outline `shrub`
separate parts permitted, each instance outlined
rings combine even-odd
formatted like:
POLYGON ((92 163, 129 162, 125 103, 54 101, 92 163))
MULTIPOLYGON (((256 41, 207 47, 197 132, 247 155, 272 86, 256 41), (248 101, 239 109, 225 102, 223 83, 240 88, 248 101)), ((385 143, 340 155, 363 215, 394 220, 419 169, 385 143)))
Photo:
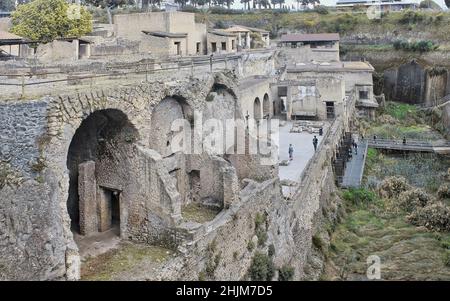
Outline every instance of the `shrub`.
POLYGON ((450 267, 450 251, 448 250, 446 250, 443 257, 444 257, 443 260, 445 262, 443 262, 446 267, 450 267))
POLYGON ((411 187, 407 182, 405 178, 396 176, 386 177, 379 185, 378 188, 378 192, 381 197, 386 198, 396 198, 403 192, 410 189, 411 187))
POLYGON ((357 205, 371 203, 375 201, 376 197, 375 193, 369 190, 362 188, 354 189, 356 188, 352 188, 345 191, 344 190, 343 197, 344 199, 351 202, 353 204, 357 205))
POLYGON ((327 248, 326 247, 325 243, 322 239, 318 234, 317 234, 312 237, 312 242, 315 247, 320 250, 323 251, 327 248))
POLYGON ((249 275, 251 278, 251 280, 258 281, 264 281, 264 280, 268 281, 272 280, 275 271, 272 259, 267 255, 260 252, 256 252, 252 260, 249 270, 249 275))
POLYGON ((314 10, 316 13, 320 14, 325 15, 329 14, 329 10, 324 6, 320 5, 321 6, 317 6, 314 10))
POLYGON ((279 273, 278 280, 281 281, 289 281, 293 279, 295 272, 294 268, 290 266, 286 265, 284 265, 279 269, 279 273))
POLYGON ((425 18, 426 17, 422 14, 421 13, 410 10, 408 10, 404 12, 399 20, 399 23, 402 24, 416 24, 422 22, 425 18))
POLYGON ((392 43, 395 50, 402 50, 416 52, 422 52, 420 53, 436 50, 439 46, 434 43, 433 41, 427 40, 423 40, 411 42, 402 40, 397 40, 392 43))
POLYGON ((256 235, 258 239, 258 246, 262 247, 263 246, 264 246, 268 238, 268 236, 267 231, 263 228, 259 227, 256 231, 256 235))
POLYGON ((422 208, 418 208, 415 210, 407 217, 408 221, 417 226, 423 226, 432 231, 450 231, 450 208, 441 202, 435 202, 430 204, 429 204, 422 208))
POLYGON ((262 226, 264 226, 264 225, 266 221, 266 215, 264 214, 262 214, 258 212, 255 217, 255 229, 257 229, 262 226))
POLYGON ((219 29, 226 29, 227 27, 227 26, 224 21, 220 20, 219 20, 215 23, 214 28, 219 29))
POLYGON ((439 188, 437 192, 438 198, 441 199, 450 198, 450 186, 446 184, 442 184, 439 188))
POLYGON ((247 250, 251 252, 255 247, 255 246, 252 240, 249 240, 248 244, 247 245, 247 250))
POLYGON ((182 10, 180 11, 184 12, 197 13, 201 11, 195 7, 191 5, 186 5, 180 9, 182 10))
POLYGON ((413 189, 401 192, 398 199, 398 203, 397 203, 399 207, 408 212, 411 212, 417 208, 424 207, 428 204, 431 200, 430 196, 424 191, 421 189, 414 188, 416 189, 413 189))

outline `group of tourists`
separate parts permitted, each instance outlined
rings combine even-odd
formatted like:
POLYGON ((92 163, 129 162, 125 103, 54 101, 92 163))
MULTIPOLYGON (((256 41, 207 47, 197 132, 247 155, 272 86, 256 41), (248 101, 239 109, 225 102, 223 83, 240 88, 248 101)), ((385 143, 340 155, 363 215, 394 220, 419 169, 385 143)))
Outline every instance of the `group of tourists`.
MULTIPOLYGON (((314 139, 313 137, 312 142, 314 149, 315 153, 317 150, 317 149, 319 141, 316 135, 314 135, 314 139)), ((288 150, 289 156, 289 160, 292 161, 293 159, 293 155, 294 149, 292 144, 289 144, 289 148, 288 150)), ((319 131, 319 136, 322 136, 323 134, 323 128, 320 128, 319 131)))

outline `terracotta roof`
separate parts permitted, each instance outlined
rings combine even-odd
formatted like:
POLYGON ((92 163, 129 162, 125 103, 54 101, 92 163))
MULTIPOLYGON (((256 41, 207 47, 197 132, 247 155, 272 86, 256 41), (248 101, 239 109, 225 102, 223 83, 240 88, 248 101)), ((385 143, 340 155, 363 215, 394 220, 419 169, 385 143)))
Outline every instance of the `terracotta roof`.
POLYGON ((1 31, 0 29, 0 40, 22 40, 23 38, 19 36, 12 33, 7 32, 5 31, 1 31))
POLYGON ((280 41, 283 42, 308 42, 327 41, 339 41, 340 39, 339 34, 337 33, 324 33, 322 34, 286 34, 282 36, 280 41))

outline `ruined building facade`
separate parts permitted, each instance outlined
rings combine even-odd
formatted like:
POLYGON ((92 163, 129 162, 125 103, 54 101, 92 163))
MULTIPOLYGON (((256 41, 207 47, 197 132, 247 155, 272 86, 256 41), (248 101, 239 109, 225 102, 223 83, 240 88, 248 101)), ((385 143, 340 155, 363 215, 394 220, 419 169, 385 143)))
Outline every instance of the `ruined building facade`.
MULTIPOLYGON (((168 247, 177 251, 177 256, 160 271, 155 271, 151 279, 176 279, 197 280, 215 257, 220 261, 208 275, 209 279, 236 280, 244 278, 257 248, 266 252, 271 244, 274 249, 273 260, 277 268, 287 264, 295 268, 295 279, 314 278, 314 255, 311 238, 319 232, 322 221, 336 221, 339 209, 339 200, 334 193, 334 174, 332 164, 343 136, 348 131, 356 110, 355 103, 342 99, 342 109, 331 122, 323 141, 293 190, 293 198, 283 198, 277 164, 263 164, 264 155, 248 153, 249 143, 256 138, 245 131, 245 152, 241 154, 216 154, 208 151, 188 153, 174 150, 172 143, 177 132, 172 126, 176 120, 185 120, 193 141, 197 135, 196 119, 241 120, 245 126, 250 117, 260 120, 280 115, 277 105, 279 98, 277 86, 283 79, 275 76, 275 51, 242 55, 233 62, 223 62, 228 71, 211 71, 208 66, 191 73, 178 72, 166 77, 130 82, 123 78, 104 87, 64 93, 52 93, 29 100, 9 99, 0 101, 0 133, 2 141, 0 151, 0 280, 24 279, 29 280, 80 279, 80 244, 86 237, 108 231, 124 240, 168 247), (192 202, 216 208, 218 213, 213 220, 203 223, 188 222, 183 215, 183 207, 192 202), (262 226, 267 235, 267 243, 257 243, 255 219, 263 215, 265 222, 262 226), (248 248, 250 241, 259 247, 248 248)), ((331 88, 345 95, 342 80, 331 88)))

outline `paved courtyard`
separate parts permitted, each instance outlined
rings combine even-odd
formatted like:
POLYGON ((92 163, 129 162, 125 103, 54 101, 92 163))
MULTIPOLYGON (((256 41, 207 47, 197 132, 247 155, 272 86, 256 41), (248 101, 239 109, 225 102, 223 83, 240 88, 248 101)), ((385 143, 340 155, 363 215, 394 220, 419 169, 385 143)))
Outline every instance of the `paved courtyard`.
MULTIPOLYGON (((318 134, 309 133, 308 131, 303 131, 299 133, 291 133, 290 131, 295 121, 287 121, 284 126, 280 126, 279 141, 280 148, 279 149, 279 162, 289 159, 288 148, 289 150, 289 144, 292 144, 294 149, 293 159, 288 166, 279 166, 279 176, 281 181, 286 180, 299 182, 300 176, 303 170, 314 153, 313 140, 314 135, 316 135, 320 144, 322 142, 323 136, 319 136, 318 134)), ((286 186, 282 186, 284 196, 287 196, 293 191, 294 187, 286 186)), ((323 128, 325 136, 329 126, 325 121, 323 128)))

